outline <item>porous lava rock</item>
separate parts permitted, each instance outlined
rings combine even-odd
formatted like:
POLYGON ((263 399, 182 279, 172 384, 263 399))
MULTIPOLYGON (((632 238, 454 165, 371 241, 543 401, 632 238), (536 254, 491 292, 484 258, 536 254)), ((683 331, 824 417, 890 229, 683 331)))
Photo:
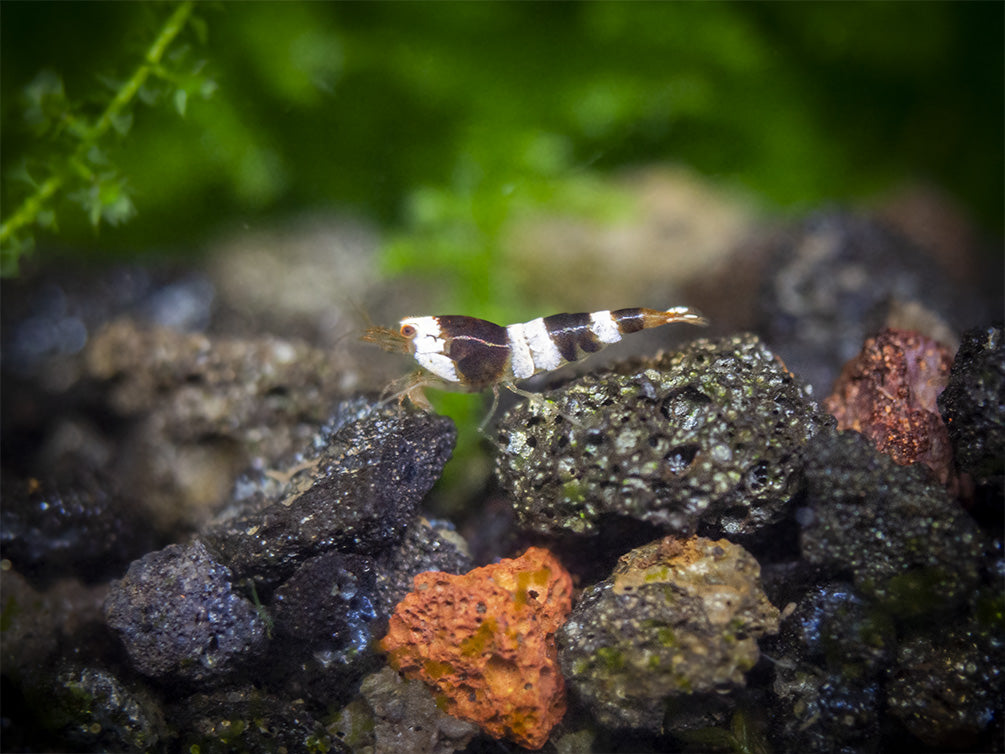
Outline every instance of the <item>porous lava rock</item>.
POLYGON ((832 393, 824 402, 824 407, 838 418, 838 428, 855 430, 869 438, 877 448, 902 466, 920 461, 931 468, 940 482, 947 483, 953 472, 953 462, 948 433, 936 404, 937 398, 947 383, 952 356, 948 348, 918 333, 888 328, 866 340, 859 355, 845 365, 832 393))
POLYGON ((439 477, 456 441, 456 431, 450 418, 356 399, 342 404, 289 468, 264 471, 246 476, 235 485, 234 501, 203 534, 205 541, 239 577, 250 577, 260 584, 272 585, 289 576, 306 559, 330 550, 373 555, 400 542, 416 514, 420 502, 439 477))
POLYGON ((928 746, 978 750, 980 735, 1002 711, 1002 699, 1005 692, 1004 651, 999 629, 979 628, 975 621, 949 627, 942 626, 918 633, 902 643, 898 649, 896 666, 890 670, 886 684, 888 708, 891 714, 902 722, 912 734, 928 746))
POLYGON ((124 578, 113 583, 105 604, 107 624, 118 632, 136 669, 151 677, 172 676, 183 680, 202 681, 223 677, 263 650, 266 640, 265 624, 253 604, 233 591, 231 570, 213 560, 205 546, 198 540, 189 545, 173 545, 145 556, 131 564, 124 578))
POLYGON ((391 615, 396 605, 411 591, 414 577, 425 571, 436 571, 458 574, 471 570, 474 565, 465 540, 456 530, 452 523, 443 519, 428 519, 420 514, 416 516, 400 542, 380 556, 376 573, 376 607, 385 616, 391 615))
POLYGON ((379 666, 380 662, 373 649, 386 621, 386 614, 381 614, 376 607, 375 584, 377 568, 373 560, 365 556, 330 551, 309 559, 288 579, 277 588, 268 604, 268 611, 274 623, 273 639, 268 658, 271 662, 270 673, 274 678, 283 679, 294 695, 308 698, 330 705, 350 695, 353 682, 368 670, 379 666))
POLYGON ((756 336, 750 334, 692 343, 680 351, 649 360, 624 362, 611 371, 587 375, 545 395, 543 400, 527 400, 508 412, 500 423, 497 477, 511 497, 519 526, 536 532, 596 534, 606 517, 618 516, 655 525, 667 533, 692 534, 700 522, 728 534, 749 534, 781 519, 799 488, 803 446, 818 430, 835 422, 811 400, 807 389, 756 336))
POLYGON ((917 614, 953 608, 967 599, 977 584, 984 539, 976 523, 920 465, 902 466, 877 451, 865 437, 853 431, 822 433, 809 444, 806 468, 807 507, 797 513, 802 526, 800 545, 804 558, 835 573, 850 573, 858 592, 880 601, 892 614, 917 614))
POLYGON ((1005 334, 1002 323, 972 329, 966 332, 951 368, 947 387, 938 398, 938 405, 947 424, 957 463, 961 471, 968 473, 978 485, 985 487, 1000 499, 1005 488, 1005 334))
POLYGON ((268 690, 249 684, 199 692, 176 700, 168 707, 169 721, 177 732, 177 740, 172 747, 174 751, 203 754, 230 754, 237 752, 252 754, 280 754, 284 752, 325 752, 329 754, 350 754, 350 750, 335 736, 329 735, 325 725, 303 699, 275 695, 268 690))
POLYGON ((50 720, 63 722, 63 731, 67 740, 73 742, 75 751, 102 751, 144 752, 164 750, 168 733, 159 699, 148 689, 132 680, 126 682, 110 670, 102 667, 68 664, 62 667, 45 700, 50 720))
POLYGON ((803 595, 782 623, 780 633, 765 649, 776 660, 773 687, 777 701, 771 708, 775 735, 784 751, 829 752, 875 752, 881 749, 880 720, 883 704, 882 683, 883 673, 895 654, 897 635, 894 621, 872 601, 861 597, 850 582, 834 581, 814 586, 803 595))
POLYGON ((777 632, 779 615, 761 589, 759 564, 744 548, 726 541, 694 537, 684 540, 668 537, 632 551, 621 558, 610 577, 586 589, 558 635, 560 663, 571 688, 602 726, 662 731, 668 699, 718 691, 745 685, 744 675, 759 659, 757 637, 777 632))
POLYGON ((232 437, 253 450, 260 450, 271 442, 268 431, 291 421, 323 422, 331 403, 344 394, 340 382, 342 365, 332 353, 300 342, 268 335, 257 339, 227 338, 199 333, 184 333, 164 327, 149 326, 126 317, 107 324, 88 345, 85 355, 89 377, 111 382, 110 404, 124 415, 151 412, 157 416, 156 425, 163 436, 179 442, 213 434, 232 437))
POLYGON ((415 577, 414 588, 397 607, 381 646, 387 653, 390 665, 410 678, 418 678, 435 687, 448 714, 476 723, 495 738, 507 738, 529 749, 540 749, 565 712, 565 685, 557 661, 554 634, 571 609, 572 579, 549 550, 531 547, 521 556, 478 568, 460 576, 428 571, 415 577))

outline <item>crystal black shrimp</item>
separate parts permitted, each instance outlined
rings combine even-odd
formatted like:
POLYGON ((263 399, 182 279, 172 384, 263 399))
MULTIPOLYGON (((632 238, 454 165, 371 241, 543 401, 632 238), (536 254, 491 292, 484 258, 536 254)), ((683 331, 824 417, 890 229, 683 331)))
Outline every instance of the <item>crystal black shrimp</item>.
POLYGON ((404 387, 395 393, 399 396, 407 395, 416 404, 427 408, 429 404, 422 391, 424 387, 438 384, 445 387, 452 384, 474 393, 491 387, 497 397, 500 384, 524 396, 539 397, 516 388, 515 382, 583 358, 621 340, 622 335, 677 322, 699 325, 707 325, 706 318, 693 308, 677 307, 666 310, 631 308, 571 314, 562 313, 504 327, 478 318, 456 315, 406 317, 400 321, 398 330, 370 326, 362 337, 364 341, 375 343, 385 350, 411 354, 423 369, 408 377, 404 387))

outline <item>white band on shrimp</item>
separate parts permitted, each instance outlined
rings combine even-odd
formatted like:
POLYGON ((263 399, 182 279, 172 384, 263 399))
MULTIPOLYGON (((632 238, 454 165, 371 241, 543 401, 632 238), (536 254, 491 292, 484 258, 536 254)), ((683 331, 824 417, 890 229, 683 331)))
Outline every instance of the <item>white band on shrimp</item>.
POLYGON ((535 373, 534 359, 526 335, 524 323, 510 325, 506 328, 511 351, 511 362, 510 369, 515 379, 526 379, 535 373))
POLYGON ((609 310, 602 310, 591 313, 591 330, 602 343, 609 344, 618 342, 622 339, 617 325, 609 310))
POLYGON ((536 371, 548 371, 556 369, 563 364, 563 359, 550 334, 543 318, 538 318, 523 324, 525 338, 528 344, 536 371))

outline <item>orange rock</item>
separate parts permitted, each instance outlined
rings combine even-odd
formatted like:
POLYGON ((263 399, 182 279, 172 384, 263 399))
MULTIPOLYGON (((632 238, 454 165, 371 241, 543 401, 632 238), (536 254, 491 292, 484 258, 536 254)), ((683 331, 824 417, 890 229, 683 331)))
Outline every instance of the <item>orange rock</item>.
POLYGON ((845 365, 831 395, 824 402, 824 407, 838 418, 839 429, 852 429, 866 435, 878 449, 902 466, 921 461, 930 467, 942 483, 952 482, 952 452, 947 431, 936 404, 937 396, 947 384, 952 355, 944 345, 915 332, 889 328, 866 340, 861 353, 845 365))
POLYGON ((564 682, 558 666, 554 635, 571 610, 572 579, 549 550, 532 547, 519 557, 479 568, 462 575, 425 571, 414 578, 414 589, 398 604, 390 620, 388 633, 381 643, 391 665, 410 678, 419 678, 435 688, 442 707, 451 715, 477 723, 494 738, 508 738, 529 749, 541 749, 554 726, 561 720, 566 710, 564 682))

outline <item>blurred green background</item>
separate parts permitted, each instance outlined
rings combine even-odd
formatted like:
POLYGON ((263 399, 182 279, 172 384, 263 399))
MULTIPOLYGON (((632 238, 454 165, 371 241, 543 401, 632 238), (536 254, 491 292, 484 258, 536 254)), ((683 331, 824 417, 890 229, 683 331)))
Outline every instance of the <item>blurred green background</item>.
POLYGON ((3 218, 10 216, 49 170, 68 170, 67 188, 56 195, 34 234, 36 258, 54 245, 99 258, 155 249, 190 254, 220 229, 311 211, 347 211, 372 220, 387 234, 386 268, 466 276, 465 297, 485 301, 485 276, 458 271, 489 269, 502 226, 522 214, 556 211, 602 216, 619 205, 603 176, 624 166, 665 162, 684 164, 730 188, 740 188, 772 211, 795 212, 829 201, 854 201, 914 180, 930 181, 956 197, 993 233, 1003 229, 1003 3, 241 3, 199 4, 163 59, 164 74, 132 101, 93 157, 109 211, 96 231, 88 217, 88 176, 60 162, 74 145, 73 129, 59 124, 96 116, 137 66, 177 5, 166 3, 40 3, 5 0, 0 7, 3 218), (62 81, 62 92, 40 116, 39 87, 62 81))

